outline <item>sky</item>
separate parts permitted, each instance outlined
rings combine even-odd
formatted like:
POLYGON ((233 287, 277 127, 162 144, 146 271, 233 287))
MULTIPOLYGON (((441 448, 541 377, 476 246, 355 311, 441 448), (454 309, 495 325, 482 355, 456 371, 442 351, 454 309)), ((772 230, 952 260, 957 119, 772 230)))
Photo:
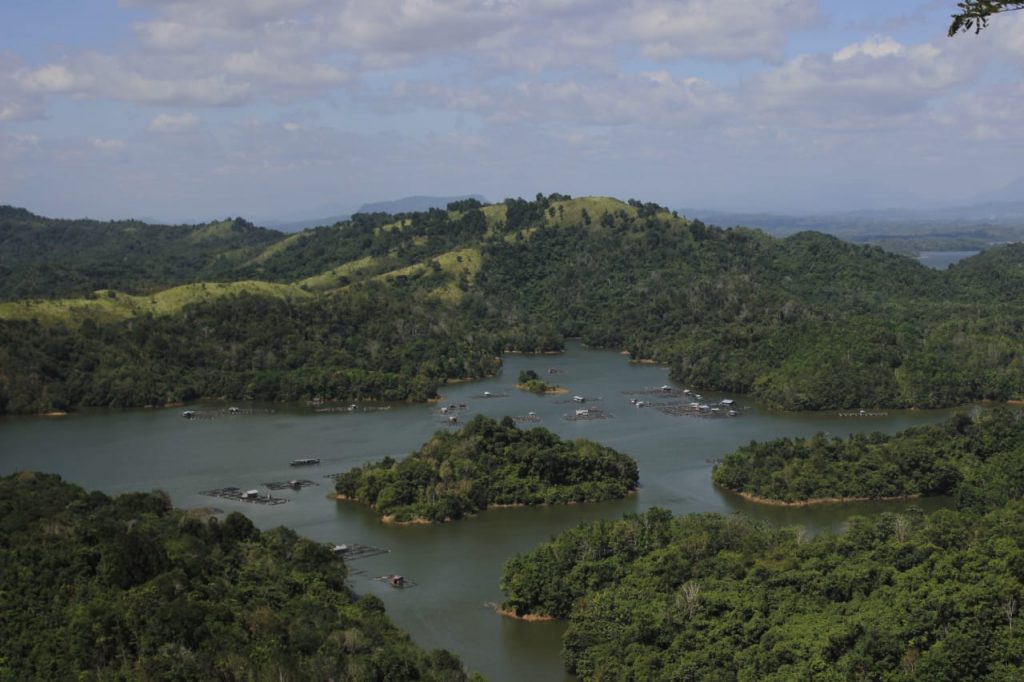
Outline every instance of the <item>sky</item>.
POLYGON ((946 37, 955 0, 328 0, 1 0, 0 5, 0 202, 49 216, 200 222, 238 215, 257 221, 302 220, 350 212, 363 203, 416 195, 482 195, 491 201, 541 192, 635 198, 676 207, 797 213, 889 207, 930 208, 1008 194, 1007 186, 1024 186, 1024 11, 996 16, 984 33, 946 37))

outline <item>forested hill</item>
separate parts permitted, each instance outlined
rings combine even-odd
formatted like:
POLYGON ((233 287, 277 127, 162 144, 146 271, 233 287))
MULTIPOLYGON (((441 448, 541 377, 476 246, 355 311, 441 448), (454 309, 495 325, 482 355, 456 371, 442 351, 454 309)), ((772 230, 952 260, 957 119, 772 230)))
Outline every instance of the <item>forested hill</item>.
POLYGON ((915 428, 894 436, 856 436, 845 442, 825 438, 753 444, 728 461, 724 482, 775 497, 859 494, 893 484, 895 491, 953 494, 952 508, 925 515, 919 508, 849 519, 841 535, 821 534, 812 538, 800 528, 781 529, 737 515, 693 514, 676 518, 659 508, 615 522, 601 520, 574 528, 506 563, 501 582, 506 608, 520 615, 547 615, 568 620, 563 649, 567 668, 583 680, 887 680, 906 682, 1021 679, 1024 674, 1024 633, 1018 619, 1024 591, 1024 430, 1020 414, 1004 408, 974 418, 961 416, 941 425, 915 428))
POLYGON ((127 494, 112 498, 65 483, 55 475, 24 473, 0 478, 0 675, 3 680, 407 680, 456 682, 468 679, 458 659, 446 650, 422 651, 386 618, 382 601, 371 594, 357 598, 346 585, 346 565, 329 547, 301 538, 285 527, 261 532, 244 516, 235 512, 222 519, 173 509, 164 493, 127 494))
POLYGON ((238 266, 259 254, 269 245, 284 238, 281 233, 256 227, 239 218, 191 226, 151 225, 135 220, 103 222, 88 220, 60 220, 37 216, 24 209, 0 205, 0 300, 43 297, 48 298, 85 294, 102 288, 135 293, 147 293, 186 282, 232 280, 238 266))
POLYGON ((976 416, 958 415, 941 424, 920 426, 892 436, 883 434, 854 434, 843 440, 821 434, 808 438, 754 442, 725 457, 715 468, 713 476, 716 485, 768 502, 800 503, 810 500, 871 499, 893 497, 951 495, 961 508, 993 507, 1024 496, 1024 414, 1003 406, 976 416))
MULTIPOLYGON (((505 350, 557 350, 567 337, 667 363, 673 379, 695 388, 750 393, 770 404, 789 409, 952 406, 972 400, 1024 398, 1024 342, 1018 328, 1024 313, 1021 248, 1000 246, 942 273, 900 256, 808 231, 781 240, 746 228, 720 229, 682 218, 653 203, 554 194, 485 205, 471 198, 418 214, 358 214, 348 221, 287 236, 238 223, 153 230, 178 238, 154 238, 152 257, 131 257, 148 230, 90 224, 107 237, 76 254, 61 250, 43 266, 42 248, 3 250, 0 292, 24 287, 47 299, 0 302, 0 365, 0 412, 92 405, 160 404, 199 395, 280 399, 384 397, 419 399, 445 381, 495 369, 478 358, 505 350), (344 327, 346 355, 319 352, 343 330, 320 310, 339 310, 366 299, 396 319, 379 321, 368 307, 344 327), (282 328, 281 311, 287 311, 288 333, 243 339, 231 329, 282 328), (461 346, 425 376, 421 364, 433 348, 461 346), (209 360, 182 366, 183 355, 201 346, 209 360), (371 379, 366 385, 333 379, 358 369, 371 379), (233 322, 240 309, 253 316, 240 325, 233 322), (384 335, 369 332, 392 324, 384 335), (326 367, 313 357, 331 357, 326 367)), ((22 222, 11 234, 33 233, 41 244, 50 243, 64 220, 34 225, 32 214, 8 208, 8 221, 22 222)))

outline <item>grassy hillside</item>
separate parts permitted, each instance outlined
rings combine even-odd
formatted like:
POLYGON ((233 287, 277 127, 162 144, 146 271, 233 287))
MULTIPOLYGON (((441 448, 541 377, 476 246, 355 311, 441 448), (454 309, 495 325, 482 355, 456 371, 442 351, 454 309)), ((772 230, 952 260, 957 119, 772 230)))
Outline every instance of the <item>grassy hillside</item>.
MULTIPOLYGON (((381 309, 430 310, 473 338, 478 352, 557 350, 569 336, 594 346, 628 350, 633 358, 653 358, 670 366, 673 379, 696 388, 749 393, 783 409, 945 406, 981 399, 1024 399, 1024 347, 1018 325, 1024 314, 1021 249, 1000 246, 941 273, 904 257, 808 231, 781 240, 748 228, 720 229, 684 219, 656 205, 633 200, 555 195, 486 206, 469 199, 440 210, 398 215, 360 214, 348 221, 251 246, 233 244, 248 229, 235 223, 183 228, 180 238, 201 252, 211 244, 233 245, 216 256, 224 283, 197 282, 138 293, 106 289, 66 298, 56 296, 64 285, 51 269, 32 271, 47 300, 0 303, 0 320, 36 322, 45 337, 47 326, 61 325, 72 348, 43 345, 54 357, 52 372, 22 377, 26 370, 0 358, 0 385, 37 385, 33 398, 7 402, 38 406, 68 378, 62 369, 86 362, 70 357, 90 344, 75 343, 73 330, 87 320, 103 329, 116 349, 129 342, 132 319, 149 316, 173 318, 166 324, 186 330, 195 308, 217 316, 234 307, 216 302, 242 296, 307 309, 342 306, 371 290, 381 309)), ((387 395, 422 396, 424 385, 411 386, 418 369, 393 363, 410 343, 399 326, 386 347, 359 356, 362 369, 402 377, 403 388, 387 395)), ((214 371, 207 366, 176 368, 167 354, 146 355, 145 365, 167 375, 214 371)), ((256 352, 278 358, 287 373, 304 367, 272 345, 256 352)), ((206 386, 249 385, 247 375, 199 382, 206 386)), ((263 327, 277 327, 267 316, 279 306, 267 305, 253 313, 263 327)), ((369 318, 348 333, 364 339, 369 318)), ((311 330, 297 329, 315 345, 322 337, 311 330)), ((431 383, 457 375, 434 371, 431 383)), ((260 392, 281 399, 297 391, 260 392)), ((133 275, 110 264, 123 282, 133 275)), ((441 333, 427 327, 428 346, 441 333)), ((111 253, 126 247, 111 236, 111 253)), ((179 343, 197 343, 188 331, 179 343)), ((207 395, 246 394, 237 389, 207 395)), ((139 237, 123 237, 129 246, 139 237)))

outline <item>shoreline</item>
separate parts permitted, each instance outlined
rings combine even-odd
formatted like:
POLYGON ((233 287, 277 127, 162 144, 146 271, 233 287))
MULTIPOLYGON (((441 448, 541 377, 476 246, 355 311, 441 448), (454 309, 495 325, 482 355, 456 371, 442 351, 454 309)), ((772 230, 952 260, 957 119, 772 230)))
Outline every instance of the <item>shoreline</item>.
MULTIPOLYGON (((543 391, 540 395, 561 395, 568 394, 571 390, 565 387, 556 386, 554 387, 550 387, 543 391)), ((534 392, 529 389, 523 384, 516 383, 516 388, 523 391, 534 392)))
POLYGON ((728 491, 752 502, 769 506, 800 507, 828 504, 841 504, 854 502, 895 501, 915 499, 923 497, 921 493, 893 496, 875 497, 865 496, 809 498, 805 500, 786 501, 763 497, 747 492, 729 489, 715 484, 715 486, 728 491))
MULTIPOLYGON (((467 513, 457 519, 448 517, 441 521, 434 521, 421 517, 417 517, 407 521, 396 521, 393 515, 378 515, 378 520, 383 523, 394 526, 421 525, 435 525, 445 523, 453 523, 460 520, 474 517, 483 512, 493 509, 502 509, 536 507, 567 506, 573 506, 592 503, 588 501, 572 501, 551 504, 545 503, 534 504, 518 503, 489 504, 483 509, 476 512, 467 513)), ((358 500, 337 492, 327 493, 327 499, 356 503, 376 512, 376 508, 358 500)), ((606 502, 621 499, 625 499, 638 492, 639 486, 628 491, 626 495, 621 498, 610 498, 598 502, 606 502)))
POLYGON ((504 609, 498 604, 494 610, 500 616, 525 622, 550 622, 558 620, 556 617, 529 613, 519 616, 515 611, 504 609))

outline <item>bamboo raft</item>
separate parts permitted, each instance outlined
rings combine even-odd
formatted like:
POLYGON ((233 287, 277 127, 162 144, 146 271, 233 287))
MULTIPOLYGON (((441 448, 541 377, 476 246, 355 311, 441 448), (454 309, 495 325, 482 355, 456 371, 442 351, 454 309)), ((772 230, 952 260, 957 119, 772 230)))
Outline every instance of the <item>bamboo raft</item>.
POLYGON ((538 423, 542 421, 540 417, 535 413, 531 413, 524 416, 517 416, 513 417, 513 421, 518 424, 525 423, 538 423))
POLYGON ((234 501, 251 503, 269 505, 278 505, 287 503, 290 500, 283 498, 276 498, 269 494, 252 497, 247 496, 249 492, 236 487, 227 487, 217 489, 202 491, 198 494, 234 501))
POLYGON ((856 412, 839 412, 837 416, 846 418, 849 417, 887 417, 889 412, 869 412, 864 410, 860 410, 856 412))

